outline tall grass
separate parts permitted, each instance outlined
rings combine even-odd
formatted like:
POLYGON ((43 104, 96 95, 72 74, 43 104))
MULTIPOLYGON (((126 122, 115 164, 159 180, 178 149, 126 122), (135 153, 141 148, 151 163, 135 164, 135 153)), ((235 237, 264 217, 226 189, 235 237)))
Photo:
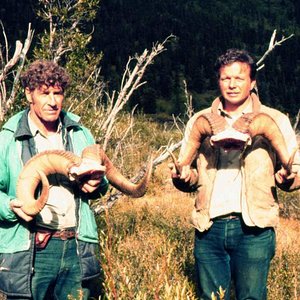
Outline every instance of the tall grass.
MULTIPOLYGON (((102 220, 105 230, 101 232, 102 238, 102 265, 106 275, 105 286, 107 292, 106 296, 110 299, 195 299, 193 264, 193 231, 188 225, 183 215, 178 214, 176 199, 171 197, 158 198, 153 196, 136 203, 128 199, 106 214, 102 220)), ((185 197, 179 200, 186 202, 186 206, 192 207, 191 200, 185 197)))
MULTIPOLYGON (((193 245, 194 231, 189 222, 190 215, 194 202, 195 195, 182 193, 174 188, 169 177, 167 161, 156 168, 147 195, 140 199, 130 199, 126 197, 122 197, 115 206, 98 217, 101 252, 100 252, 103 271, 102 286, 102 299, 197 299, 195 274, 194 269, 193 245)), ((272 262, 268 284, 269 300, 279 300, 300 299, 299 279, 300 245, 298 234, 300 230, 299 213, 296 203, 299 199, 299 192, 291 194, 280 193, 282 217, 277 232, 277 252, 272 262)), ((130 163, 124 170, 129 174, 138 168, 150 151, 167 142, 174 134, 168 131, 166 126, 144 121, 143 126, 139 126, 138 134, 129 137, 130 143, 120 161, 130 163)), ((212 299, 222 299, 222 292, 212 295, 212 299)))

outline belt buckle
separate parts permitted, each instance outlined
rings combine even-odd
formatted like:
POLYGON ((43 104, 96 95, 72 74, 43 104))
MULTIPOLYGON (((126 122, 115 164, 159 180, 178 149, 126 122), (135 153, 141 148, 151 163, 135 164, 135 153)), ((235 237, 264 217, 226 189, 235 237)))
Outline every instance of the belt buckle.
POLYGON ((225 219, 234 220, 232 219, 237 219, 241 216, 240 215, 239 213, 232 213, 225 219))
POLYGON ((62 229, 59 233, 60 239, 63 240, 67 240, 69 237, 68 231, 64 229, 62 229))
POLYGON ((238 218, 236 215, 230 215, 226 218, 230 220, 238 218))

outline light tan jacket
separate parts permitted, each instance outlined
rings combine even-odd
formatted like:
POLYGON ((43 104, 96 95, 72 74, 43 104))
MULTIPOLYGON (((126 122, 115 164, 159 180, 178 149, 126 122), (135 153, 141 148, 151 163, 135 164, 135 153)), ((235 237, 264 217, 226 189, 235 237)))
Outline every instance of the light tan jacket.
MULTIPOLYGON (((275 227, 278 222, 279 212, 278 200, 276 190, 276 184, 274 174, 280 168, 280 164, 272 147, 268 141, 261 136, 257 136, 252 141, 251 145, 247 147, 244 153, 241 166, 242 178, 242 198, 246 200, 242 202, 242 213, 245 223, 250 226, 267 227, 275 227)), ((189 188, 181 182, 175 180, 174 185, 179 189, 183 191, 191 191, 197 187, 197 196, 195 202, 195 207, 192 214, 192 225, 202 232, 212 225, 209 214, 210 201, 217 169, 219 154, 219 150, 211 146, 208 137, 203 142, 199 150, 199 155, 197 159, 197 167, 193 170, 196 175, 189 183, 189 188)), ((293 151, 297 145, 296 137, 288 117, 279 111, 261 104, 257 96, 253 94, 253 111, 258 111, 263 112, 271 116, 275 121, 284 135, 289 153, 293 151)), ((213 103, 211 107, 203 110, 197 113, 188 121, 183 142, 180 153, 183 153, 194 121, 202 114, 212 112, 217 112, 220 101, 218 97, 213 103)), ((300 188, 300 179, 298 175, 295 180, 287 184, 279 186, 283 190, 290 191, 300 188)))

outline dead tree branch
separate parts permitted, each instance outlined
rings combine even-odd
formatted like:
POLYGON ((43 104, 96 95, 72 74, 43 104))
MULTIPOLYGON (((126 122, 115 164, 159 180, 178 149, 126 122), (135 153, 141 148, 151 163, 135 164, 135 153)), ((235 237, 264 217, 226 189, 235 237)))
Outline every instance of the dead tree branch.
POLYGON ((12 59, 9 59, 9 47, 6 35, 5 30, 2 23, 0 22, 2 29, 2 33, 4 37, 5 43, 4 49, 5 53, 3 56, 1 48, 1 52, 0 61, 2 67, 0 71, 0 121, 3 121, 6 114, 9 109, 14 103, 16 91, 18 86, 20 75, 23 69, 25 61, 26 56, 31 44, 34 32, 31 28, 30 22, 28 26, 27 36, 25 40, 24 45, 17 39, 15 49, 12 59), (13 71, 13 83, 11 88, 9 98, 7 92, 7 85, 6 80, 11 73, 13 71))
MULTIPOLYGON (((293 128, 296 134, 297 142, 298 140, 298 144, 300 147, 300 109, 299 109, 297 114, 295 122, 293 126, 293 128)), ((300 149, 299 152, 300 154, 300 149)))
POLYGON ((192 95, 189 93, 186 80, 183 80, 185 96, 186 98, 186 104, 185 102, 186 110, 186 114, 188 118, 191 118, 193 116, 194 112, 193 104, 192 100, 192 95))
POLYGON ((275 40, 277 31, 276 28, 273 32, 273 33, 270 40, 268 49, 266 51, 263 55, 258 61, 256 65, 257 65, 257 72, 265 66, 263 63, 266 58, 275 48, 275 47, 280 46, 287 40, 293 37, 295 35, 293 34, 289 35, 288 37, 284 37, 284 35, 279 41, 275 40))
POLYGON ((134 91, 147 82, 141 81, 148 66, 153 63, 155 57, 161 53, 166 50, 165 45, 170 39, 174 38, 174 36, 170 35, 161 43, 157 43, 152 47, 151 51, 145 49, 141 56, 136 55, 134 58, 130 57, 126 65, 125 71, 122 78, 120 90, 118 94, 114 91, 110 97, 108 94, 108 98, 109 105, 107 108, 107 117, 101 127, 101 131, 106 132, 104 139, 103 145, 103 149, 105 150, 111 137, 117 117, 118 113, 122 110, 124 106, 129 100, 134 91), (135 66, 131 70, 131 65, 135 60, 135 66))
POLYGON ((299 126, 300 128, 300 109, 299 109, 297 114, 295 122, 293 126, 294 131, 297 131, 297 129, 300 130, 299 126))
POLYGON ((16 73, 14 77, 14 81, 10 96, 7 102, 7 109, 10 108, 14 101, 18 84, 19 82, 21 73, 24 67, 26 56, 28 52, 32 42, 34 32, 35 31, 31 30, 31 24, 29 24, 28 29, 27 36, 24 43, 24 46, 21 52, 19 59, 19 64, 16 73))

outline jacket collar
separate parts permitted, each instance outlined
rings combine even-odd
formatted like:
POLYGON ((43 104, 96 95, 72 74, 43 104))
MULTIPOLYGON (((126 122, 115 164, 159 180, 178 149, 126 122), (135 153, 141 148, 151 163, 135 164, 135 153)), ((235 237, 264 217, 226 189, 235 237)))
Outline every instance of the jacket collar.
MULTIPOLYGON (((221 97, 217 97, 213 102, 211 108, 211 112, 214 113, 219 114, 221 109, 222 111, 223 109, 223 97, 219 96, 221 97)), ((259 112, 261 109, 261 103, 257 95, 253 92, 250 95, 250 96, 252 100, 252 112, 259 112)))

